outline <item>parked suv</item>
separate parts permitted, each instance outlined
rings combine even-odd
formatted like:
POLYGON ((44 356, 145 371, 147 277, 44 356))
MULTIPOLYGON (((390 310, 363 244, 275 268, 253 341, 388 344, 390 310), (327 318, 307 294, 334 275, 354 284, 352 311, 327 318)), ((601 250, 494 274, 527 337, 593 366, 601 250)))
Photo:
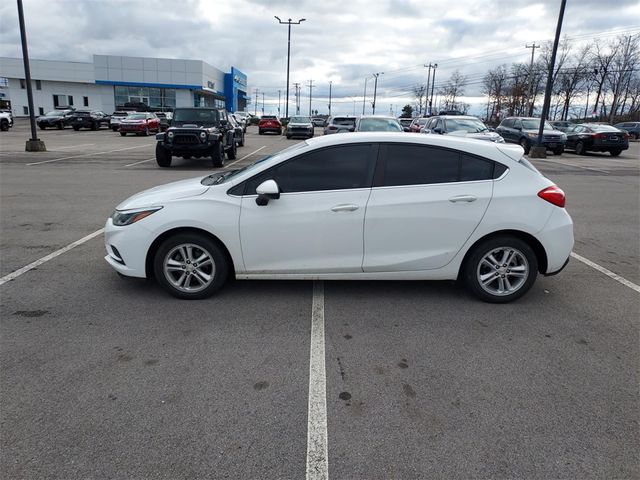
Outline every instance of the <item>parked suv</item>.
POLYGON ((137 135, 142 135, 147 136, 152 131, 156 133, 160 133, 160 121, 155 113, 145 112, 137 112, 129 115, 121 121, 119 131, 121 136, 126 136, 127 133, 133 133, 137 135))
POLYGON ((259 135, 262 135, 266 132, 274 132, 281 136, 282 132, 282 124, 277 116, 273 115, 263 115, 260 120, 258 125, 259 135))
POLYGON ((637 140, 640 139, 640 122, 625 122, 621 123, 617 123, 614 127, 628 132, 631 137, 637 140))
MULTIPOLYGON (((500 125, 496 128, 496 132, 504 138, 505 142, 519 144, 523 147, 525 154, 529 153, 531 146, 536 144, 538 136, 539 128, 541 119, 529 117, 508 117, 503 120, 500 125)), ((555 129, 549 122, 545 121, 543 133, 542 143, 547 149, 552 151, 555 155, 559 155, 563 153, 567 138, 563 132, 555 129)))
POLYGON ((505 143, 503 138, 499 134, 490 131, 488 127, 477 117, 456 115, 440 115, 429 118, 423 129, 422 133, 444 134, 448 134, 480 140, 490 141, 498 143, 505 143))
POLYGON ((206 157, 210 158, 214 167, 223 167, 225 152, 230 160, 236 159, 237 150, 234 127, 230 123, 225 109, 200 107, 198 108, 176 108, 173 113, 173 117, 171 125, 167 131, 157 134, 156 156, 157 164, 161 167, 170 167, 173 155, 187 159, 206 157))
POLYGON ((96 130, 100 128, 100 126, 104 125, 108 127, 110 126, 110 116, 101 111, 82 111, 76 110, 70 116, 70 124, 75 131, 77 131, 81 128, 88 128, 92 130, 96 130))
POLYGON ((14 122, 13 119, 11 112, 9 111, 7 112, 4 111, 0 112, 0 130, 3 131, 8 131, 8 129, 12 127, 14 122))
POLYGON ((306 116, 292 116, 287 124, 286 129, 286 138, 289 139, 296 136, 301 136, 305 138, 310 138, 314 136, 314 126, 310 117, 306 116))
POLYGON ((329 134, 340 133, 353 132, 355 128, 356 120, 357 120, 355 116, 337 116, 328 118, 324 131, 325 135, 329 134))

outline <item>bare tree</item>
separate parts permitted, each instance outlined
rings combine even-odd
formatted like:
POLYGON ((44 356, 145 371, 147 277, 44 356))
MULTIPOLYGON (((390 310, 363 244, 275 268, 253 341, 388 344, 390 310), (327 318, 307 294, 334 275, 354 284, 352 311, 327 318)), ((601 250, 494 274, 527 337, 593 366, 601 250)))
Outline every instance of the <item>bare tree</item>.
POLYGON ((418 115, 422 115, 423 111, 423 107, 426 107, 427 85, 423 84, 413 85, 412 92, 416 101, 416 108, 418 115))
POLYGON ((503 104, 506 94, 508 79, 507 69, 506 65, 501 65, 489 71, 484 77, 483 82, 482 92, 488 96, 487 113, 487 122, 492 123, 497 123, 502 117, 503 104))
POLYGON ((459 70, 455 70, 452 74, 450 78, 439 91, 444 98, 444 108, 447 110, 456 110, 456 98, 464 95, 464 86, 466 83, 466 77, 461 74, 459 70))
POLYGON ((597 115, 598 109, 598 104, 601 99, 603 100, 602 111, 606 111, 605 102, 601 97, 606 96, 606 81, 607 75, 611 69, 612 63, 616 55, 619 44, 610 42, 608 46, 603 46, 596 40, 594 43, 594 49, 591 60, 593 65, 594 79, 597 89, 596 99, 594 105, 594 111, 597 115))
POLYGON ((637 68, 639 59, 638 49, 640 48, 640 35, 619 37, 614 41, 616 45, 612 48, 617 54, 612 58, 610 71, 606 79, 607 84, 611 93, 611 107, 609 111, 609 121, 613 123, 615 117, 618 112, 621 97, 624 95, 624 90, 629 81, 634 67, 637 68))
POLYGON ((566 68, 558 74, 556 82, 557 86, 555 89, 559 104, 561 107, 560 120, 567 120, 572 101, 580 94, 580 88, 588 81, 590 66, 590 57, 591 45, 586 45, 575 55, 570 57, 574 66, 566 68))

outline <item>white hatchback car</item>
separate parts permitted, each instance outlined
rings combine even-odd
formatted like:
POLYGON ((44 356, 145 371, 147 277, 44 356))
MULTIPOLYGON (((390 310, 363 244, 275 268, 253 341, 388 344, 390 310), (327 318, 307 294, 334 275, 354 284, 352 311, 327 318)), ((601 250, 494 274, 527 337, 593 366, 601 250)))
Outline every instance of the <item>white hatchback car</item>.
POLYGON ((230 274, 240 279, 411 280, 463 280, 478 297, 485 301, 503 303, 519 298, 533 285, 538 272, 548 276, 559 272, 567 264, 573 245, 573 222, 564 208, 565 194, 524 159, 522 147, 450 137, 377 132, 325 136, 301 142, 245 168, 173 183, 141 192, 120 204, 105 225, 106 261, 123 276, 154 278, 170 293, 182 299, 205 298, 221 288, 230 274))

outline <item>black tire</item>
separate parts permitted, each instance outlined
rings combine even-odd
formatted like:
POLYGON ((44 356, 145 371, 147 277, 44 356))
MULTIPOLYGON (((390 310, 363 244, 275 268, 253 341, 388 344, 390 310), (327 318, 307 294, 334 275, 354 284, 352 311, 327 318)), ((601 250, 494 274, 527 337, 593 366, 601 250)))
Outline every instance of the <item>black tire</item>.
POLYGON ((278 131, 278 135, 282 135, 282 129, 279 129, 278 131))
POLYGON ((40 124, 39 127, 41 130, 45 130, 46 128, 46 126, 42 124, 40 124))
POLYGON ((156 148, 155 152, 157 165, 161 167, 166 168, 170 167, 172 162, 172 156, 169 151, 163 147, 159 144, 156 144, 156 148))
POLYGON ((77 126, 73 126, 73 130, 75 131, 79 131, 80 129, 81 128, 77 126))
POLYGON ((291 139, 292 138, 290 134, 287 134, 286 137, 287 139, 291 139))
POLYGON ((56 125, 57 129, 59 129, 59 130, 64 128, 64 126, 62 122, 58 122, 56 125))
POLYGON ((113 132, 117 132, 119 128, 120 127, 115 126, 111 127, 111 128, 113 132))
POLYGON ((529 154, 530 148, 530 143, 527 139, 523 138, 522 138, 519 143, 523 148, 524 149, 524 153, 525 155, 529 154))
MULTIPOLYGON (((464 282, 474 295, 483 301, 491 303, 506 303, 516 300, 525 294, 535 282, 538 270, 538 263, 536 255, 532 248, 524 241, 516 237, 508 235, 500 235, 483 241, 474 247, 467 256, 461 270, 464 282), (524 259, 521 264, 516 265, 519 269, 525 266, 526 277, 514 277, 524 279, 515 281, 520 282, 513 292, 499 294, 490 292, 494 280, 490 280, 486 285, 486 289, 481 285, 479 277, 483 268, 486 272, 484 276, 494 271, 482 259, 495 250, 499 256, 502 250, 513 249, 519 253, 514 259, 524 259)), ((499 271, 496 266, 495 281, 502 283, 507 280, 500 280, 514 274, 510 271, 507 267, 501 266, 499 271)), ((489 278, 494 278, 492 274, 489 278)), ((501 258, 496 260, 500 262, 501 258)))
POLYGON ((260 128, 259 131, 259 135, 263 135, 264 133, 260 128))
POLYGON ((578 155, 584 155, 586 154, 586 150, 583 142, 582 141, 578 141, 575 146, 575 153, 578 155))
POLYGON ((120 135, 124 137, 125 135, 126 137, 126 132, 120 132, 120 135))
POLYGON ((613 149, 609 151, 609 152, 611 156, 616 157, 620 155, 622 151, 623 150, 617 149, 613 149))
POLYGON ((226 281, 229 273, 229 263, 224 251, 217 243, 203 234, 193 233, 181 233, 167 238, 159 247, 154 258, 154 272, 156 280, 167 292, 180 299, 193 300, 206 298, 212 295, 222 287, 226 281), (181 275, 180 271, 173 274, 165 272, 164 262, 174 249, 182 245, 191 245, 193 257, 207 253, 211 260, 211 268, 203 267, 212 277, 211 281, 201 290, 189 292, 175 286, 171 280, 177 280, 181 275))
POLYGON ((240 140, 238 144, 238 146, 243 147, 245 143, 245 138, 244 133, 243 133, 240 140))
POLYGON ((236 159, 237 155, 237 147, 234 139, 232 142, 231 146, 227 151, 227 156, 229 160, 233 160, 236 159))
POLYGON ((5 121, 0 122, 0 131, 8 131, 9 129, 9 125, 8 121, 4 120, 5 121))
POLYGON ((143 136, 149 136, 149 128, 147 127, 142 133, 143 136))
POLYGON ((212 165, 217 168, 220 168, 224 166, 224 162, 225 156, 224 148, 221 142, 219 141, 212 146, 212 150, 211 155, 212 165))
POLYGON ((560 147, 562 148, 557 148, 553 150, 554 155, 561 155, 564 151, 564 147, 560 147))
POLYGON ((96 123, 94 122, 92 122, 90 126, 90 129, 93 131, 97 130, 97 128, 98 128, 96 123))

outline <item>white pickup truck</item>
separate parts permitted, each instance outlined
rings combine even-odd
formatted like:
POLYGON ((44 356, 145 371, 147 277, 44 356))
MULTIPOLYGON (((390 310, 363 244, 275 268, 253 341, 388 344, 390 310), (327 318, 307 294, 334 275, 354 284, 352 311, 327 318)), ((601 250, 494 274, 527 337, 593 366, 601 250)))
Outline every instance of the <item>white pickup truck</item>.
POLYGON ((0 130, 3 131, 7 131, 12 127, 14 122, 13 119, 12 115, 10 111, 9 111, 4 110, 0 111, 0 130))

